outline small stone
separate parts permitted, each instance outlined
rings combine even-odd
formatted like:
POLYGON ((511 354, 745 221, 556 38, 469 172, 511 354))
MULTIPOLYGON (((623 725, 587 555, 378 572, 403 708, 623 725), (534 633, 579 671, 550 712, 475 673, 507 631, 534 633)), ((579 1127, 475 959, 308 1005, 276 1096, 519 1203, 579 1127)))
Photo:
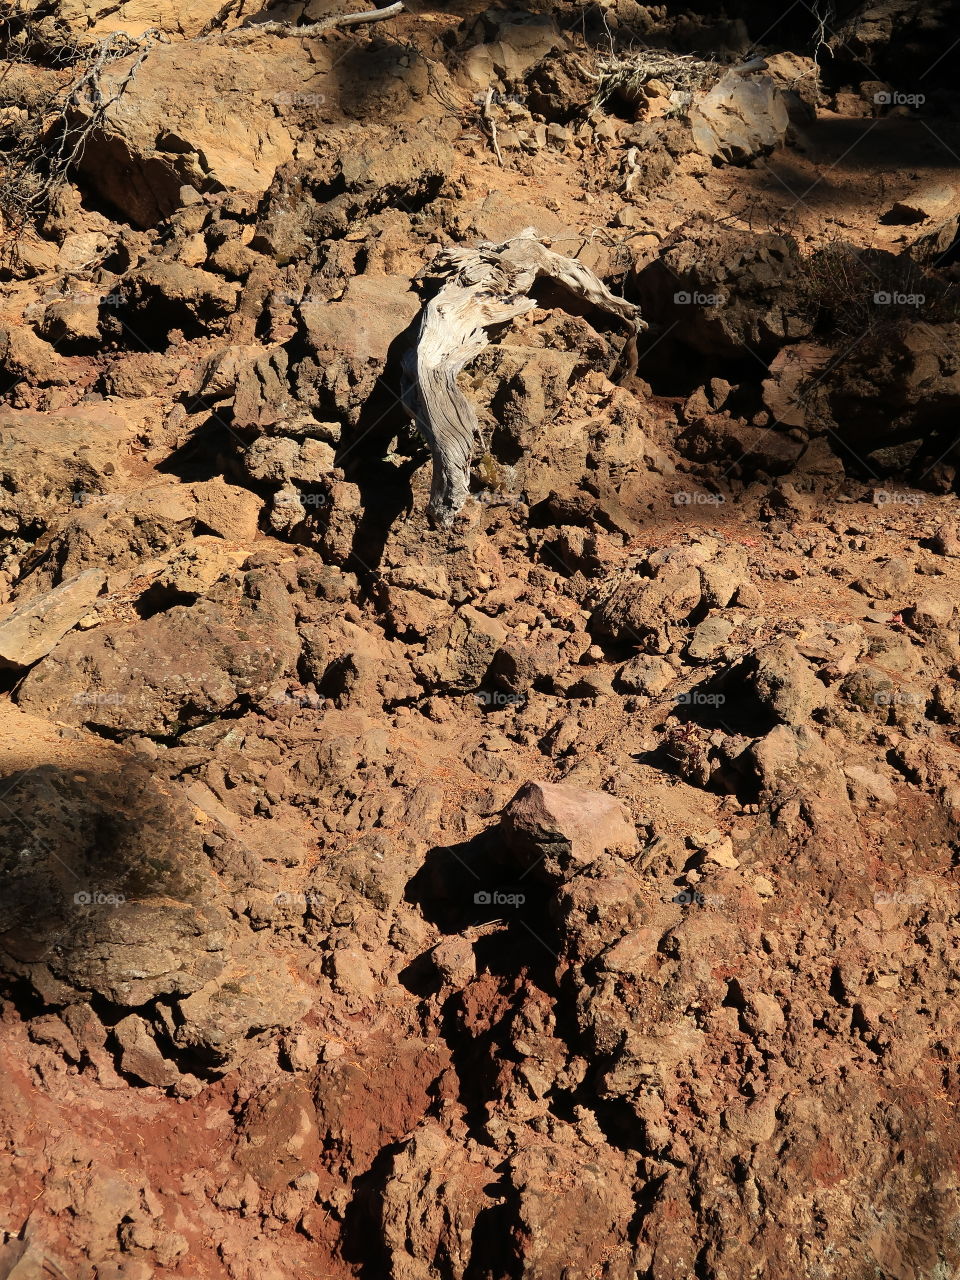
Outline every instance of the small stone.
POLYGON ((190 1244, 182 1233, 174 1231, 158 1231, 154 1250, 158 1260, 164 1268, 172 1267, 180 1257, 187 1253, 190 1244))
POLYGON ((603 697, 613 693, 613 686, 610 676, 601 670, 595 670, 579 677, 567 688, 565 696, 574 699, 603 697))
POLYGON ((305 1032, 299 1032, 288 1039, 285 1046, 287 1057, 293 1071, 307 1071, 313 1069, 316 1065, 318 1056, 316 1046, 305 1032))
POLYGON ((953 602, 945 596, 931 595, 921 598, 909 611, 909 621, 912 628, 924 635, 928 635, 940 628, 948 626, 952 620, 955 609, 953 602))
POLYGON ((661 657, 649 655, 638 655, 622 666, 617 675, 617 680, 621 688, 630 693, 644 693, 652 696, 662 692, 677 679, 677 673, 670 663, 661 657))
POLYGON ((464 988, 476 975, 476 959, 472 944, 465 938, 457 935, 446 939, 432 949, 431 958, 435 968, 442 981, 456 988, 464 988))
POLYGON ((299 1226, 308 1239, 317 1243, 323 1239, 324 1228, 330 1220, 330 1212, 317 1206, 307 1210, 300 1219, 299 1226))
POLYGON ((290 1222, 299 1219, 305 1207, 305 1198, 302 1193, 292 1187, 286 1187, 277 1192, 274 1196, 271 1205, 273 1214, 283 1222, 290 1222))
POLYGON ((786 639, 780 639, 760 648, 755 655, 755 667, 752 676, 753 689, 760 700, 782 723, 796 725, 809 722, 811 712, 825 702, 825 688, 817 679, 809 663, 801 657, 794 645, 786 639))
POLYGON ((737 589, 732 603, 737 607, 750 608, 760 608, 763 603, 763 598, 758 588, 751 582, 747 581, 740 584, 737 589))
POLYGON ((863 766, 851 766, 844 771, 849 784, 848 788, 855 803, 872 800, 895 806, 897 798, 891 783, 882 775, 863 766))
POLYGON ((120 1068, 124 1073, 132 1075, 148 1084, 161 1088, 168 1088, 176 1083, 180 1074, 175 1064, 160 1052, 147 1021, 135 1014, 129 1014, 115 1025, 113 1032, 121 1048, 120 1068))
POLYGON ((597 137, 612 141, 618 140, 619 135, 618 126, 613 120, 608 117, 604 117, 593 124, 593 129, 594 133, 597 137))
POLYGON ((636 228, 645 225, 646 219, 640 210, 635 205, 629 204, 619 209, 615 215, 614 220, 615 225, 619 227, 632 228, 636 228))
POLYGON ((727 619, 717 616, 704 619, 696 628, 687 649, 687 656, 696 661, 707 661, 716 655, 726 644, 734 629, 734 624, 727 619))

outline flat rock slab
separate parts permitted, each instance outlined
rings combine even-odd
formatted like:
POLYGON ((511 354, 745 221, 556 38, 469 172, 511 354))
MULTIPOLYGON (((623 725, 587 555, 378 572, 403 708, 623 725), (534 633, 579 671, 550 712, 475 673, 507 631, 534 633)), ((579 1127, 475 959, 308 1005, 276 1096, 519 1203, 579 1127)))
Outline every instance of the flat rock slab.
POLYGON ((44 657, 87 611, 103 586, 107 576, 101 569, 90 569, 14 609, 0 621, 0 664, 26 668, 44 657))

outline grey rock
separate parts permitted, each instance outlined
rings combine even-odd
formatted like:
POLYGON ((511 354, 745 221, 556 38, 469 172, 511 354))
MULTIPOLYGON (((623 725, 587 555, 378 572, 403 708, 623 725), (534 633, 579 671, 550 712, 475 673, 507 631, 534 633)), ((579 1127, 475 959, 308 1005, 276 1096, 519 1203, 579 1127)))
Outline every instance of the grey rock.
POLYGON ((706 155, 729 163, 743 163, 780 145, 784 140, 789 122, 787 105, 775 81, 768 76, 732 70, 727 72, 709 92, 695 100, 690 113, 694 140, 699 150, 706 155))

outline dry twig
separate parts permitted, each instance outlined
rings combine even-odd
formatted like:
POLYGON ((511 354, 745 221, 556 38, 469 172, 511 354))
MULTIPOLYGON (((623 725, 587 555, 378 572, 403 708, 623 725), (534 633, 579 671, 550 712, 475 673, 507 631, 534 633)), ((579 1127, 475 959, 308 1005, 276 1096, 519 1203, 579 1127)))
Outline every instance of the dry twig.
MULTIPOLYGON (((45 60, 77 69, 72 79, 29 104, 16 119, 0 127, 0 141, 7 144, 0 160, 0 218, 3 224, 3 248, 10 249, 28 224, 40 217, 57 191, 67 183, 69 176, 82 157, 90 136, 100 128, 109 108, 123 95, 152 47, 165 38, 158 30, 148 30, 137 38, 117 31, 94 43, 84 45, 67 41, 46 51, 45 60), (137 54, 112 94, 105 96, 101 78, 107 66, 137 54)), ((2 80, 17 63, 22 62, 30 44, 28 28, 8 45, 8 58, 2 80)))

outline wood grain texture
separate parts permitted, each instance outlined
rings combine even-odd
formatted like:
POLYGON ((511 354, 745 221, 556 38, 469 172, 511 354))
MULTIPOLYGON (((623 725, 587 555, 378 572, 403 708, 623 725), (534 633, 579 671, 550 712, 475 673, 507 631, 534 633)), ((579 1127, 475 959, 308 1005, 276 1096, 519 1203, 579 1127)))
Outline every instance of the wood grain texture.
POLYGON ((447 248, 431 264, 430 273, 447 279, 423 309, 416 342, 404 361, 404 399, 432 453, 434 469, 429 511, 441 524, 449 524, 462 508, 469 494, 469 474, 477 431, 476 411, 457 383, 457 374, 489 344, 488 329, 514 319, 538 305, 529 293, 538 278, 549 278, 570 294, 626 321, 636 334, 646 328, 637 306, 613 294, 593 272, 574 260, 552 252, 537 239, 535 229, 527 228, 521 235, 498 245, 484 242, 473 248, 447 248))

